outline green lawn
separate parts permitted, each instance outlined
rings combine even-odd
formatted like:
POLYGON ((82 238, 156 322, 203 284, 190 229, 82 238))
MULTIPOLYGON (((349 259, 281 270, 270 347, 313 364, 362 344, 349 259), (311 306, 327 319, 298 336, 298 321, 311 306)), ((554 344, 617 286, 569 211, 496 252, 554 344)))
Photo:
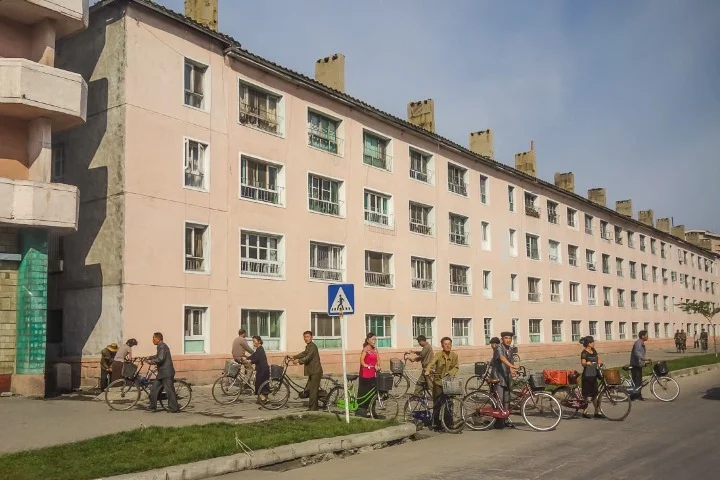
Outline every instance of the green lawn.
MULTIPOLYGON (((704 355, 683 357, 670 360, 666 360, 667 365, 670 372, 687 368, 720 363, 720 357, 717 357, 713 354, 706 354, 704 355)), ((651 375, 652 373, 651 364, 643 368, 643 375, 651 375)), ((614 369, 620 368, 619 366, 614 369)))
POLYGON ((235 425, 223 423, 171 428, 153 427, 128 431, 79 442, 0 456, 0 477, 5 480, 31 480, 39 479, 68 480, 84 480, 142 471, 234 454, 243 452, 236 445, 236 436, 254 451, 309 440, 371 431, 393 425, 395 421, 371 421, 353 418, 348 426, 342 418, 315 415, 301 418, 295 417, 278 418, 263 422, 235 425))

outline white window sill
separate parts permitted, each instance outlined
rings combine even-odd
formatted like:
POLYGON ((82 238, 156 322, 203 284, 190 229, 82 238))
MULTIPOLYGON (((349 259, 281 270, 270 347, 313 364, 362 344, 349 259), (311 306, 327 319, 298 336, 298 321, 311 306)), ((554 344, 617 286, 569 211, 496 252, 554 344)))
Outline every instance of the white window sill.
POLYGON ((202 193, 209 193, 209 189, 204 188, 200 188, 184 185, 183 187, 184 189, 202 193))

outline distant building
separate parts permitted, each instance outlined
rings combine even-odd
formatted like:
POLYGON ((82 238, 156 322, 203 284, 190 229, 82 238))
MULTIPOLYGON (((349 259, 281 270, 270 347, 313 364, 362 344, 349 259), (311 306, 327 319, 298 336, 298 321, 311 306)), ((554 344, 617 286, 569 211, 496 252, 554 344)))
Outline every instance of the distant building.
POLYGON ((685 234, 686 241, 699 246, 716 254, 720 254, 720 234, 715 233, 705 230, 688 230, 685 234))

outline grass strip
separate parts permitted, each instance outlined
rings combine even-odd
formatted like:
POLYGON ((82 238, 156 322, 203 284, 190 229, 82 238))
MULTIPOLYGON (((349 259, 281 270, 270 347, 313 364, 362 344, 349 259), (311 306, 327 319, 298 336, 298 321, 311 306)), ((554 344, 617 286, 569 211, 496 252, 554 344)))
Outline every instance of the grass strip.
POLYGON ((83 441, 4 455, 0 456, 0 477, 6 480, 32 480, 44 478, 58 480, 86 480, 143 471, 235 454, 243 451, 236 445, 236 437, 253 450, 259 450, 316 439, 368 432, 395 425, 395 421, 372 421, 352 418, 349 426, 342 418, 326 415, 312 415, 304 417, 283 417, 261 422, 238 425, 219 423, 181 427, 150 427, 107 435, 83 441))

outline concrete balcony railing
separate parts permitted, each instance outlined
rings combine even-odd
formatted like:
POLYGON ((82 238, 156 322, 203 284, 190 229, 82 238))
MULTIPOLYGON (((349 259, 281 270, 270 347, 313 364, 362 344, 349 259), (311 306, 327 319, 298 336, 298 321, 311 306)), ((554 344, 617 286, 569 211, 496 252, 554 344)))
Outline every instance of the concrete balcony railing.
POLYGON ((62 37, 87 28, 89 17, 89 0, 2 0, 0 4, 0 15, 28 25, 37 23, 45 19, 53 20, 58 38, 62 37))
POLYGON ((42 117, 50 120, 54 129, 62 129, 85 123, 88 87, 81 75, 18 58, 0 58, 0 116, 5 116, 31 120, 42 117))
POLYGON ((18 180, 12 180, 0 177, 0 226, 12 226, 43 227, 59 233, 68 233, 77 231, 78 225, 79 192, 76 186, 54 183, 46 183, 18 180))

